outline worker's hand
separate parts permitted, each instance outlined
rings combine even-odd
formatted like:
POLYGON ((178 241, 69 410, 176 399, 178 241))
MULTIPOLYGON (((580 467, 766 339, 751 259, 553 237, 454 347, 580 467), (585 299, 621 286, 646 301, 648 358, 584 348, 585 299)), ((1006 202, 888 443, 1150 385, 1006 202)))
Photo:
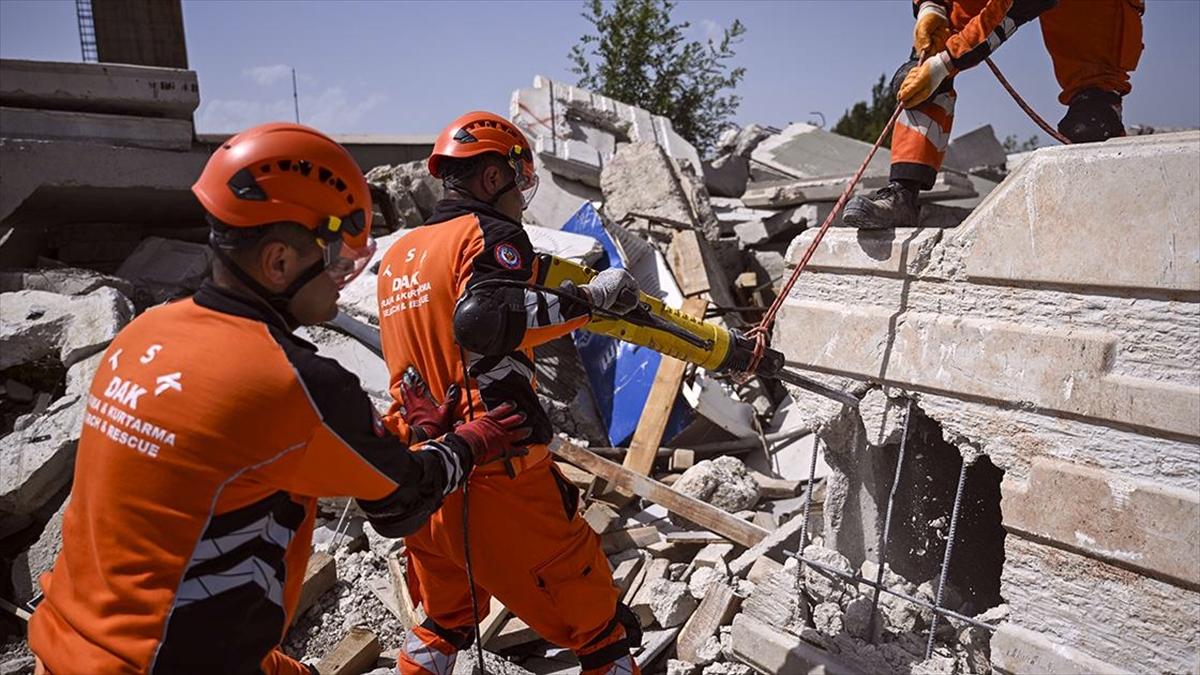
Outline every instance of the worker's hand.
POLYGON ((950 35, 949 23, 945 7, 941 4, 933 0, 927 0, 919 6, 913 34, 913 46, 917 55, 932 55, 944 50, 950 35))
POLYGON ((956 71, 947 52, 941 51, 910 70, 901 85, 897 94, 898 101, 907 109, 916 107, 928 100, 938 88, 944 80, 955 75, 956 71))
POLYGON ((452 432, 463 439, 471 449, 476 465, 486 464, 497 460, 526 455, 529 449, 522 444, 532 433, 532 428, 525 425, 526 415, 517 412, 514 404, 505 402, 478 418, 460 425, 452 432))
POLYGON ((593 308, 610 312, 619 315, 624 315, 637 307, 639 300, 637 282, 629 272, 623 269, 611 268, 599 272, 588 284, 581 286, 593 308))
POLYGON ((426 384, 418 371, 410 365, 403 373, 400 384, 401 406, 400 413, 414 436, 410 440, 419 441, 440 437, 451 429, 458 406, 461 391, 457 384, 452 384, 448 387, 443 403, 439 406, 431 395, 426 384))

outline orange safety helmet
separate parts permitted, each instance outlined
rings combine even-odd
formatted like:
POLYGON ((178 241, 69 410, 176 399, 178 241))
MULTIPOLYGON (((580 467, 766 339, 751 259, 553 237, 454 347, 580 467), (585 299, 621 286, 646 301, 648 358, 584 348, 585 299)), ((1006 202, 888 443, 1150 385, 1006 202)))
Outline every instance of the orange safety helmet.
POLYGON ((505 191, 514 187, 521 191, 525 207, 529 204, 537 190, 538 180, 535 170, 533 151, 524 135, 513 123, 498 115, 484 111, 474 111, 462 115, 445 128, 438 136, 428 162, 428 170, 433 177, 445 179, 441 169, 441 163, 444 158, 468 158, 491 152, 499 154, 507 160, 515 175, 513 185, 497 194, 493 200, 505 191))
POLYGON ((234 228, 251 228, 281 222, 296 223, 312 231, 325 252, 325 269, 342 287, 363 270, 374 251, 374 243, 370 236, 372 209, 368 185, 358 164, 344 147, 315 129, 293 123, 269 123, 250 128, 225 141, 210 158, 192 190, 207 212, 223 225, 234 228))

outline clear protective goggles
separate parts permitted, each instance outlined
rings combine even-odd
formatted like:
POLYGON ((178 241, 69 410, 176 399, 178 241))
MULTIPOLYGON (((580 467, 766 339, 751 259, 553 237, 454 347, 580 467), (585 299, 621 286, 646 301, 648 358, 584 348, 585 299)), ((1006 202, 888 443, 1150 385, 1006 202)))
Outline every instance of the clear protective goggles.
MULTIPOLYGON (((348 245, 342 232, 344 222, 346 226, 347 234, 354 234, 361 231, 363 226, 361 222, 355 223, 354 217, 343 220, 331 215, 323 237, 317 239, 323 251, 324 270, 333 280, 339 289, 343 289, 366 268, 376 250, 376 242, 368 235, 362 245, 357 247, 348 245)), ((353 214, 361 219, 361 211, 353 214)))
POLYGON ((514 180, 515 186, 521 194, 523 203, 523 209, 527 209, 531 203, 537 191, 539 184, 539 178, 535 171, 532 157, 528 150, 519 145, 515 145, 509 152, 508 163, 515 173, 514 180))

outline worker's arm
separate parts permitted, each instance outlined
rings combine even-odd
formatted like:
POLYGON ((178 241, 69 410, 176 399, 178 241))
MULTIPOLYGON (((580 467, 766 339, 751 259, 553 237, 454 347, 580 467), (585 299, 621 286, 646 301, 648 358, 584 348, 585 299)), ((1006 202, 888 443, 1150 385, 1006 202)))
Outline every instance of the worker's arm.
POLYGON ((590 318, 589 308, 581 295, 561 295, 527 287, 535 276, 535 255, 527 234, 519 225, 505 221, 489 220, 483 233, 483 248, 468 260, 459 276, 459 294, 453 322, 456 341, 467 350, 482 355, 499 355, 551 341, 586 324, 590 318))
POLYGON ((962 71, 980 64, 1015 33, 1018 27, 1057 5, 1057 0, 989 0, 985 7, 959 31, 949 37, 946 42, 946 50, 954 71, 962 71))
POLYGON ((378 532, 386 536, 397 537, 414 533, 441 504, 443 497, 462 483, 474 462, 469 444, 454 433, 425 443, 419 451, 411 451, 385 428, 356 377, 332 360, 318 356, 310 347, 281 334, 277 338, 294 370, 298 387, 304 392, 300 399, 312 409, 308 411, 278 411, 277 418, 260 420, 265 424, 308 424, 310 433, 304 442, 282 450, 278 457, 256 468, 262 480, 286 490, 308 496, 354 496, 378 532))

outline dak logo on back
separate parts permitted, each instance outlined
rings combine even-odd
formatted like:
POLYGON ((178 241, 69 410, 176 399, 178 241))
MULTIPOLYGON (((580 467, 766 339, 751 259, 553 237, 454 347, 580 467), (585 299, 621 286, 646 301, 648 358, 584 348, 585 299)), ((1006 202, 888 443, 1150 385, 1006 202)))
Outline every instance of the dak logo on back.
POLYGON ((521 267, 521 257, 515 246, 509 243, 505 243, 497 246, 495 250, 495 256, 499 264, 507 269, 513 270, 521 267))

